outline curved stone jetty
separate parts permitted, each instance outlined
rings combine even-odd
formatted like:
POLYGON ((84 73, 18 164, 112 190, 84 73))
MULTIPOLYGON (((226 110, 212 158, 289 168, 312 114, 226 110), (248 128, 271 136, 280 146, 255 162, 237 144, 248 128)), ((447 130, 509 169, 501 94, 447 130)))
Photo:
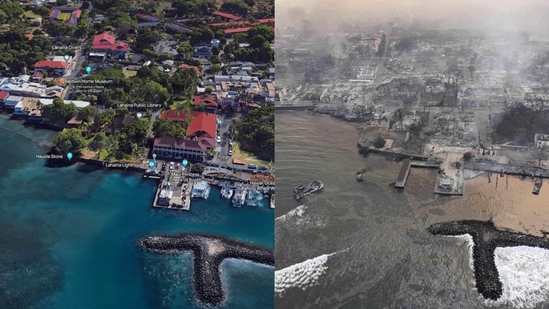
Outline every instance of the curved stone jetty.
POLYGON ((496 300, 502 296, 502 285, 495 262, 495 249, 498 247, 505 247, 528 246, 549 249, 549 239, 521 233, 500 230, 496 229, 492 221, 463 220, 465 221, 456 221, 433 224, 427 229, 433 234, 438 235, 455 236, 469 234, 473 239, 473 263, 477 290, 485 299, 496 300))
POLYGON ((194 255, 194 273, 193 278, 195 291, 197 299, 205 304, 216 305, 224 300, 223 288, 220 276, 220 265, 224 259, 231 258, 249 260, 258 263, 274 266, 274 256, 272 252, 258 247, 215 236, 196 234, 182 234, 173 236, 153 236, 144 238, 140 243, 143 248, 154 252, 163 253, 179 253, 185 251, 191 251, 194 255))

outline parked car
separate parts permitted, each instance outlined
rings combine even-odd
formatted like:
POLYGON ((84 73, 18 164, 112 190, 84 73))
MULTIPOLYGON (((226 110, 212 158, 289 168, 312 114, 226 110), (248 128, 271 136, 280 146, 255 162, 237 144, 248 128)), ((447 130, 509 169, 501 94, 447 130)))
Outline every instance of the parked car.
POLYGON ((170 162, 170 170, 174 170, 175 165, 174 162, 170 162))
POLYGON ((250 169, 256 169, 257 167, 253 164, 248 164, 247 168, 250 169))
POLYGON ((216 141, 219 143, 221 143, 221 137, 217 136, 216 141))
POLYGON ((232 156, 233 153, 231 149, 228 150, 228 155, 231 156, 232 156))
POLYGON ((261 170, 268 170, 268 167, 264 166, 259 166, 258 169, 261 170))

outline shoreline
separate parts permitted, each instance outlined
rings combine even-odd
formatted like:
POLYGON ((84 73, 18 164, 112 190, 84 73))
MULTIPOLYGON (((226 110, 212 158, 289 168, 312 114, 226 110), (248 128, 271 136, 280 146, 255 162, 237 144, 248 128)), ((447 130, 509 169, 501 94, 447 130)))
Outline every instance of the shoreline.
POLYGON ((433 224, 426 229, 433 235, 451 236, 470 235, 473 240, 473 267, 477 290, 484 298, 495 301, 502 297, 503 291, 503 286, 495 262, 495 249, 499 247, 512 247, 525 246, 549 249, 549 238, 534 236, 517 232, 513 232, 496 228, 492 221, 465 220, 461 221, 452 221, 433 224))
POLYGON ((224 301, 225 297, 220 274, 220 265, 226 259, 242 259, 251 261, 257 263, 274 267, 274 255, 271 251, 261 247, 233 240, 220 236, 215 236, 203 234, 180 234, 172 236, 152 236, 144 238, 139 242, 142 249, 151 251, 157 253, 178 253, 188 251, 192 252, 194 256, 193 263, 193 277, 195 296, 200 302, 211 305, 215 305, 224 301))

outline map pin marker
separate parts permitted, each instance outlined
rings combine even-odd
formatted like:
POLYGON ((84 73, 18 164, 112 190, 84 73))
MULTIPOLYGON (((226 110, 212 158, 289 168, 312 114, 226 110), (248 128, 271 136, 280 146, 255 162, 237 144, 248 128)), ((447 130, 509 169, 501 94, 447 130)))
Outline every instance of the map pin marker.
POLYGON ((86 69, 85 69, 88 74, 90 74, 92 70, 91 66, 87 66, 86 69))
POLYGON ((66 155, 69 160, 71 160, 73 156, 74 155, 70 152, 69 151, 66 155))
POLYGON ((142 113, 140 112, 139 111, 136 115, 136 116, 139 121, 142 117, 142 113))
POLYGON ((67 63, 69 61, 71 56, 67 54, 64 55, 64 59, 67 63))
POLYGON ((188 160, 186 159, 185 158, 182 162, 183 166, 186 167, 187 167, 188 163, 188 160))
POLYGON ((154 161, 149 161, 149 166, 152 170, 155 166, 155 165, 154 161))

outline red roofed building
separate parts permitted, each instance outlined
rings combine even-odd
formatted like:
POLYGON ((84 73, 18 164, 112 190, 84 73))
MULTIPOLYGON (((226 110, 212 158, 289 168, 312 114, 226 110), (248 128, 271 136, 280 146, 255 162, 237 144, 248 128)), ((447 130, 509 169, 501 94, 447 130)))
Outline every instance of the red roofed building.
POLYGON ((252 28, 250 27, 245 27, 241 28, 227 29, 223 30, 223 31, 226 36, 228 36, 232 35, 236 33, 243 33, 247 32, 252 28))
POLYGON ((216 11, 211 14, 217 16, 218 16, 233 20, 237 21, 241 20, 241 17, 232 14, 216 11))
POLYGON ((177 68, 182 69, 194 69, 196 72, 197 76, 199 76, 199 78, 202 74, 201 75, 201 71, 198 67, 189 65, 187 64, 182 64, 177 68))
POLYGON ((204 104, 205 111, 210 112, 215 112, 218 108, 218 104, 215 98, 211 97, 212 96, 200 95, 195 95, 193 99, 195 105, 199 105, 204 104))
MULTIPOLYGON (((205 112, 191 111, 190 114, 192 117, 192 119, 188 125, 187 130, 187 138, 203 137, 208 138, 214 139, 216 137, 217 127, 217 118, 215 114, 205 112)), ((187 115, 184 111, 170 110, 161 114, 159 118, 166 118, 170 119, 174 121, 183 122, 187 122, 187 115)))
POLYGON ((113 35, 106 33, 95 35, 91 49, 91 53, 104 53, 107 55, 116 59, 125 59, 126 54, 129 50, 129 45, 123 42, 116 42, 115 38, 113 35))
POLYGON ((39 61, 35 63, 34 67, 34 71, 37 72, 48 72, 48 75, 51 76, 55 75, 60 76, 67 72, 67 71, 69 67, 68 63, 67 63, 63 61, 39 61))

